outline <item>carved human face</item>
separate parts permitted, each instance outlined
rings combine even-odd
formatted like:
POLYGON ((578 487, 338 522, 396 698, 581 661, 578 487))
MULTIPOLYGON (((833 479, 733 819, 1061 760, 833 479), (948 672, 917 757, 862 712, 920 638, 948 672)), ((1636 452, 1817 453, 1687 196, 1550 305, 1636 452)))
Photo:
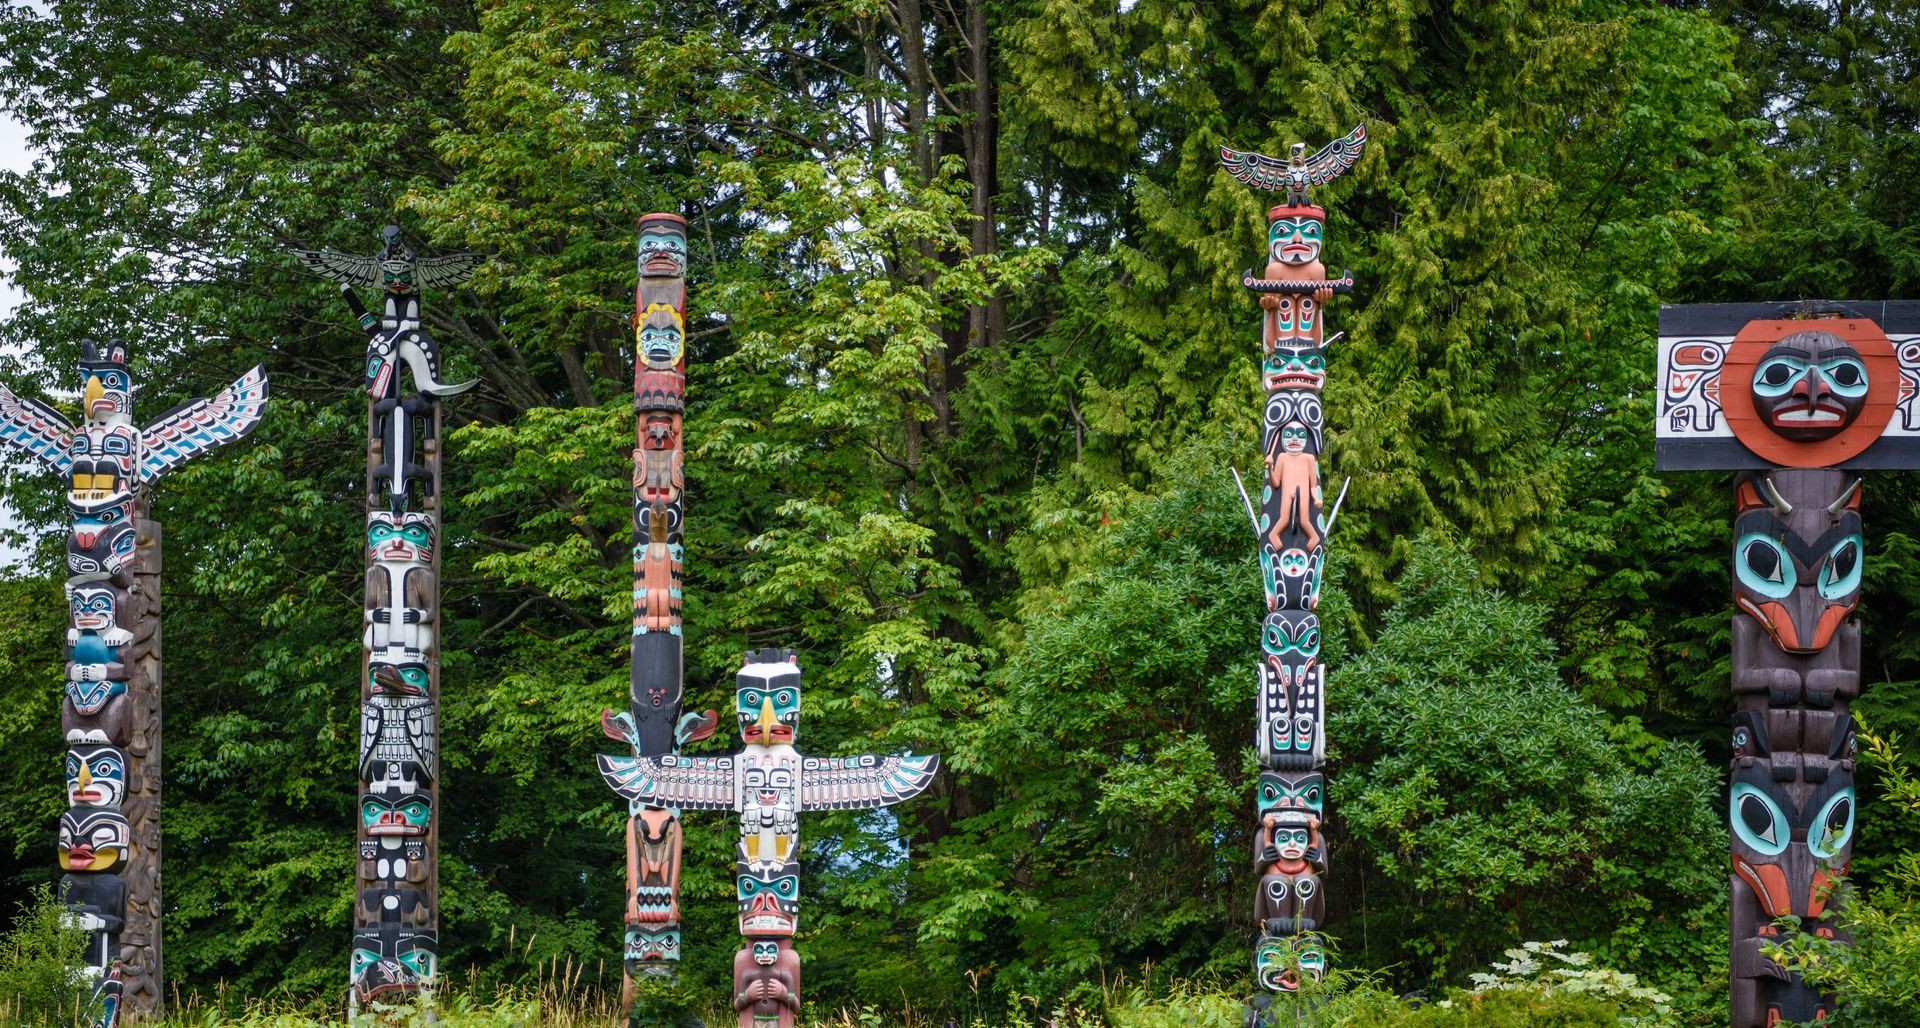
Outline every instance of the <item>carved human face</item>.
POLYGON ((747 664, 737 675, 736 712, 743 740, 748 744, 768 746, 793 743, 797 730, 801 700, 801 676, 797 664, 791 662, 747 664))
POLYGON ((127 757, 122 749, 110 745, 81 745, 68 749, 65 762, 66 783, 70 806, 119 808, 124 797, 126 785, 127 757))
POLYGON ((1324 779, 1321 772, 1288 773, 1263 769, 1259 776, 1256 798, 1257 811, 1263 820, 1267 814, 1285 811, 1303 812, 1315 818, 1322 816, 1324 799, 1324 779))
POLYGON ((1774 433, 1792 440, 1815 441, 1833 437, 1857 419, 1864 408, 1869 386, 1867 367, 1857 349, 1837 336, 1821 332, 1800 332, 1783 337, 1763 355, 1754 370, 1752 388, 1755 410, 1774 433))
POLYGON ((371 793, 362 794, 360 804, 362 824, 367 835, 375 837, 390 836, 425 836, 431 823, 432 807, 430 796, 425 793, 401 794, 371 793))
POLYGON ((368 514, 367 529, 367 544, 369 556, 373 561, 424 565, 432 562, 435 548, 435 525, 432 515, 420 512, 395 513, 384 511, 375 511, 368 514))
POLYGON ((647 365, 654 368, 670 368, 678 364, 684 352, 684 326, 680 312, 670 304, 657 303, 649 306, 641 317, 636 329, 636 340, 638 352, 647 365))
POLYGON ((780 950, 779 942, 764 940, 756 940, 751 943, 751 954, 753 962, 757 965, 764 967, 771 967, 778 961, 780 950))
POLYGON ((1325 956, 1313 935, 1278 937, 1262 935, 1255 950, 1255 974, 1263 987, 1274 992, 1293 992, 1299 990, 1301 974, 1319 982, 1325 970, 1325 956))
MULTIPOLYGON (((1302 389, 1318 393, 1323 388, 1326 376, 1325 350, 1321 347, 1289 345, 1282 343, 1274 346, 1263 362, 1264 385, 1268 391, 1302 389)), ((1291 334, 1291 306, 1287 311, 1288 323, 1281 326, 1282 336, 1291 334)), ((1292 298, 1284 296, 1279 298, 1283 304, 1291 305, 1292 298)))
POLYGON ((58 863, 63 870, 99 872, 113 870, 122 865, 130 840, 130 826, 122 814, 112 808, 72 807, 61 816, 58 834, 58 863))
MULTIPOLYGON (((624 960, 629 974, 645 974, 651 969, 647 967, 681 960, 681 930, 677 927, 642 926, 628 929, 625 936, 624 960)), ((658 968, 665 973, 671 973, 671 968, 658 968)))
POLYGON ((81 631, 92 632, 104 632, 117 626, 116 608, 122 594, 118 590, 98 584, 67 585, 67 591, 73 627, 81 631))
POLYGON ((661 219, 646 219, 640 224, 637 235, 638 274, 642 277, 675 277, 685 275, 688 257, 684 226, 675 220, 661 219))
POLYGON ((1298 215, 1280 217, 1270 221, 1269 234, 1270 260, 1287 265, 1306 265, 1320 259, 1323 226, 1320 219, 1298 215))
POLYGON ((783 865, 755 871, 743 863, 736 863, 737 901, 740 933, 750 937, 792 936, 796 928, 800 893, 800 874, 798 862, 789 862, 783 865))

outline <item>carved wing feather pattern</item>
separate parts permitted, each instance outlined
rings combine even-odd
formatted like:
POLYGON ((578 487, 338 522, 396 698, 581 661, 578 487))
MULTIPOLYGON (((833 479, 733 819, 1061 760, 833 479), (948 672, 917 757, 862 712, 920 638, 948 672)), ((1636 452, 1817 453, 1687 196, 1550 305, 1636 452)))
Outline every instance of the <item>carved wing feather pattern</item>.
POLYGON ((734 810, 736 794, 734 762, 733 757, 635 756, 612 756, 601 754, 596 757, 602 775, 610 788, 634 805, 649 804, 689 809, 734 810))
POLYGON ((255 366, 215 396, 191 401, 166 413, 142 431, 142 454, 138 477, 149 483, 188 460, 212 448, 238 439, 250 432, 261 420, 268 398, 268 383, 263 367, 255 366))
POLYGON ((74 430, 62 415, 46 404, 34 398, 17 395, 0 385, 0 444, 29 454, 60 475, 67 476, 71 467, 69 448, 74 430))
MULTIPOLYGON (((1324 184, 1336 178, 1354 165, 1362 154, 1367 136, 1365 124, 1361 124, 1348 134, 1330 142, 1305 160, 1299 170, 1299 186, 1324 184)), ((1290 188, 1290 165, 1288 161, 1270 157, 1254 152, 1240 152, 1222 145, 1219 149, 1222 167, 1233 177, 1244 184, 1268 191, 1279 191, 1290 188)))
POLYGON ((844 758, 804 758, 801 773, 801 809, 810 811, 834 809, 871 809, 893 805, 918 795, 932 782, 939 765, 938 754, 919 756, 908 753, 881 757, 870 754, 844 758))
POLYGON ((1287 186, 1288 163, 1254 152, 1240 152, 1221 145, 1219 149, 1222 167, 1234 178, 1244 184, 1268 191, 1284 190, 1287 186))
POLYGON ((1306 163, 1306 175, 1309 182, 1316 185, 1328 183, 1352 167, 1362 154, 1367 136, 1365 126, 1361 124, 1346 136, 1333 140, 1310 157, 1306 163))
POLYGON ((483 254, 463 253, 435 257, 418 261, 414 264, 414 276, 416 287, 422 290, 445 288, 457 285, 467 280, 484 259, 483 254))
POLYGON ((302 265, 311 272, 324 278, 355 286, 371 287, 380 285, 383 281, 381 260, 376 256, 347 254, 328 250, 304 250, 296 249, 291 251, 302 265))
POLYGON ((73 443, 73 426, 55 409, 29 396, 16 396, 11 389, 0 385, 0 445, 34 455, 57 475, 66 475, 73 467, 73 455, 67 452, 67 444, 73 443))

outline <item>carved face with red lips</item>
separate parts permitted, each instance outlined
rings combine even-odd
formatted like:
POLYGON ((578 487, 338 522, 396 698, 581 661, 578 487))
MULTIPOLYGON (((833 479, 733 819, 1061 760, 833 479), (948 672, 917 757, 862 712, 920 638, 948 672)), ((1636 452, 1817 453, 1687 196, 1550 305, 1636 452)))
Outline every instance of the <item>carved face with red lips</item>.
POLYGON ((1764 422, 1779 436, 1797 441, 1818 441, 1835 436, 1858 418, 1866 403, 1869 385, 1867 366, 1856 348, 1835 335, 1810 330, 1785 336, 1766 351, 1755 368, 1752 381, 1753 406, 1764 422))
POLYGON ((65 766, 67 790, 70 805, 76 807, 94 807, 119 808, 125 793, 127 760, 124 750, 110 745, 81 745, 68 749, 65 766))
POLYGON ((68 871, 100 872, 113 870, 123 863, 130 840, 130 827, 124 816, 115 810, 104 808, 75 807, 63 814, 60 821, 57 846, 59 867, 68 871))
POLYGON ((418 564, 424 565, 432 562, 434 553, 434 521, 432 515, 419 512, 398 513, 376 510, 368 514, 367 543, 370 559, 380 562, 418 564))
POLYGON ((793 744, 797 730, 801 700, 801 674, 796 662, 788 660, 772 663, 747 663, 737 675, 736 712, 743 741, 750 745, 772 746, 793 744))
POLYGON ((1771 507, 1745 510, 1735 518, 1735 605, 1756 620, 1785 652, 1814 653, 1828 647, 1839 627, 1857 606, 1862 580, 1863 542, 1860 516, 1856 510, 1844 509, 1830 519, 1818 538, 1804 539, 1771 507))

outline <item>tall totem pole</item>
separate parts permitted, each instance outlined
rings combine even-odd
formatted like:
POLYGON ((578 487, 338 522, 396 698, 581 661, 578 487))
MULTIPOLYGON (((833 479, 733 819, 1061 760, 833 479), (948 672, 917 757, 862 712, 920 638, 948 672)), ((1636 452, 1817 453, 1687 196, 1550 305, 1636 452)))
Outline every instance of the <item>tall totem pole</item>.
POLYGON ((747 653, 737 677, 736 712, 744 747, 732 756, 599 756, 602 777, 637 811, 655 805, 738 812, 740 823, 735 873, 739 928, 747 943, 735 957, 733 1004, 740 1028, 794 1028, 801 1004, 800 959, 790 943, 797 926, 801 888, 797 816, 805 811, 871 809, 894 805, 918 795, 933 781, 939 756, 905 754, 823 758, 804 756, 795 749, 802 694, 801 673, 792 650, 764 649, 747 653))
POLYGON ((437 889, 439 637, 439 536, 441 501, 441 397, 461 394, 476 383, 442 384, 439 346, 422 324, 419 289, 457 286, 483 259, 474 253, 419 259, 391 224, 383 230, 384 248, 378 255, 362 256, 326 251, 294 251, 306 269, 340 283, 343 297, 368 338, 363 387, 369 395, 365 610, 359 773, 358 853, 350 1005, 432 989, 437 968, 439 897, 437 889), (356 287, 380 287, 386 295, 380 315, 366 309, 352 290, 356 287))
POLYGON ((136 1019, 158 1015, 162 1000, 161 847, 162 712, 161 707, 161 529, 148 515, 149 489, 162 474, 214 447, 239 439, 257 426, 266 405, 268 381, 258 365, 213 398, 193 400, 171 409, 143 430, 132 424, 134 384, 125 343, 116 340, 104 346, 83 342, 79 377, 82 423, 75 427, 47 404, 0 389, 0 443, 34 457, 67 481, 72 526, 68 542, 66 594, 71 615, 61 723, 66 738, 65 777, 70 808, 59 823, 60 896, 89 934, 86 975, 93 982, 100 1026, 114 1026, 123 1007, 136 1019))
MULTIPOLYGON (((1254 952, 1255 977, 1269 994, 1298 991, 1301 973, 1318 979, 1326 964, 1317 933, 1326 915, 1322 884, 1328 852, 1323 838, 1325 671, 1319 660, 1320 631, 1316 613, 1328 530, 1338 509, 1324 510, 1319 464, 1325 421, 1320 394, 1326 376, 1323 305, 1335 294, 1351 291, 1352 278, 1329 279, 1321 257, 1326 211, 1308 201, 1307 188, 1333 180, 1359 160, 1366 138, 1364 125, 1308 157, 1305 144, 1294 143, 1287 161, 1220 147, 1222 166, 1237 180, 1264 190, 1286 190, 1285 202, 1268 210, 1268 263, 1262 273, 1246 272, 1242 284, 1260 296, 1264 381, 1267 392, 1262 431, 1265 475, 1255 525, 1266 605, 1257 673, 1255 743, 1260 764, 1253 854, 1258 883, 1254 910, 1260 933, 1254 952)), ((1262 993, 1250 999, 1247 1022, 1255 1028, 1272 1024, 1272 996, 1262 993)))
POLYGON ((1816 303, 1667 306, 1660 311, 1657 465, 1661 470, 1734 470, 1732 680, 1735 705, 1729 809, 1731 833, 1731 1024, 1737 1028, 1825 1019, 1831 1004, 1811 986, 1763 954, 1780 935, 1775 920, 1792 917, 1808 933, 1845 942, 1834 881, 1849 869, 1855 820, 1853 700, 1861 693, 1861 637, 1854 618, 1863 572, 1862 471, 1920 467, 1920 303, 1816 303))
MULTIPOLYGON (((687 254, 684 218, 655 212, 638 220, 636 307, 634 312, 636 445, 633 454, 634 579, 629 704, 626 713, 602 712, 602 732, 609 738, 627 742, 636 756, 667 757, 682 745, 711 736, 718 713, 684 714, 682 606, 684 489, 682 428, 686 378, 685 313, 687 254)), ((626 831, 627 883, 623 961, 626 1000, 631 1003, 635 976, 672 978, 681 955, 678 898, 683 835, 678 809, 669 804, 631 803, 626 831)))

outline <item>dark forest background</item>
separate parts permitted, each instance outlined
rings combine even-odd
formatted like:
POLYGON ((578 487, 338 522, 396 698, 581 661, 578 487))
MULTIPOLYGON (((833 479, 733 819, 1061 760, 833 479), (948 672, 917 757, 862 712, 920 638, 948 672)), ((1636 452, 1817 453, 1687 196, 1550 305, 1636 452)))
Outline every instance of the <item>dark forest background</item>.
MULTIPOLYGON (((1333 305, 1327 476, 1353 479, 1332 543, 1329 904, 1341 966, 1380 968, 1398 989, 1454 984, 1521 939, 1561 938, 1682 995, 1713 996, 1724 976, 1729 477, 1653 472, 1653 344, 1659 303, 1920 297, 1920 8, 1917 2, 927 0, 60 1, 0 6, 0 103, 33 129, 35 169, 0 177, 0 242, 26 300, 1 326, 0 380, 41 397, 67 386, 82 337, 132 341, 140 421, 264 361, 275 399, 256 435, 165 480, 168 971, 182 989, 336 997, 347 975, 361 595, 362 337, 329 285, 299 272, 288 247, 373 251, 394 220, 425 250, 489 255, 467 288, 426 299, 456 379, 482 385, 448 404, 441 966, 511 978, 565 953, 617 972, 623 811, 593 770, 598 715, 627 689, 633 219, 655 209, 688 216, 692 260, 687 607, 689 707, 726 706, 742 649, 794 646, 809 678, 799 745, 818 754, 911 747, 945 756, 934 790, 892 816, 811 818, 801 939, 810 1002, 939 1005, 1069 993, 1124 971, 1245 979, 1252 935, 1250 710, 1260 597, 1252 542, 1228 470, 1258 467, 1257 309, 1237 277, 1260 257, 1266 201, 1217 170, 1219 144, 1276 154, 1368 124, 1366 156, 1317 199, 1329 208, 1328 263, 1359 283, 1333 305)), ((63 513, 53 481, 17 466, 0 483, 34 556, 0 585, 0 891, 12 897, 55 878, 63 513)), ((1919 731, 1920 479, 1881 473, 1867 485, 1866 721, 1879 731, 1919 731)), ((735 950, 728 818, 689 817, 684 978, 718 993, 735 950)), ((1866 804, 1857 870, 1914 845, 1866 804)))

